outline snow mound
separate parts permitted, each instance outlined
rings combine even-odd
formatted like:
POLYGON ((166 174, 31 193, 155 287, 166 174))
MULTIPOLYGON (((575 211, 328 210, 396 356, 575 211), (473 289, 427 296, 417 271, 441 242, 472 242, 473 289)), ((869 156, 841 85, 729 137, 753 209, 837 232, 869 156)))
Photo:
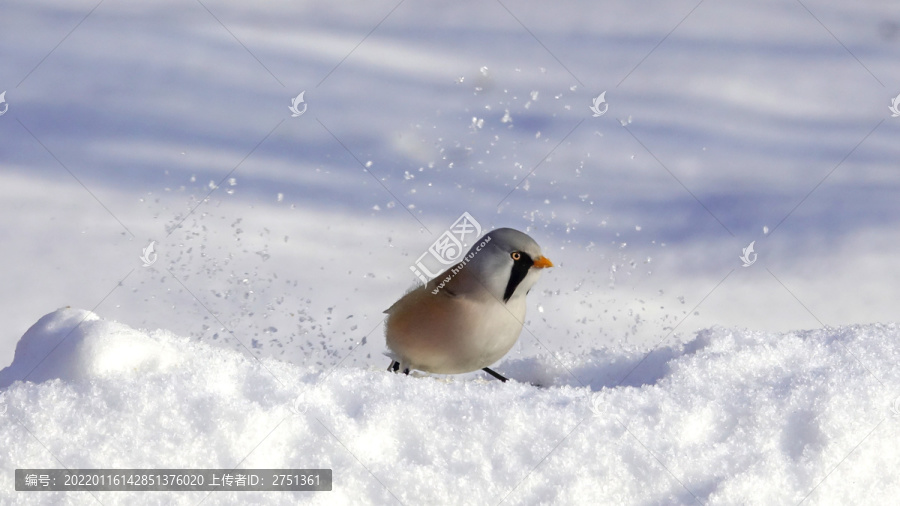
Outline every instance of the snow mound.
POLYGON ((0 503, 42 504, 192 504, 296 504, 498 504, 742 504, 808 504, 892 503, 900 482, 896 470, 900 464, 900 370, 900 330, 896 325, 878 324, 779 334, 716 328, 700 332, 692 340, 663 347, 646 356, 646 350, 595 350, 585 355, 507 360, 496 367, 514 378, 548 385, 539 389, 527 383, 402 376, 374 370, 304 367, 207 345, 163 331, 147 332, 104 320, 90 312, 66 308, 43 317, 19 341, 13 363, 0 374, 0 440, 7 455, 0 466, 0 503), (14 492, 14 468, 333 468, 335 488, 330 492, 144 492, 14 492))
POLYGON ((62 309, 43 317, 27 331, 19 341, 12 365, 0 372, 0 388, 8 387, 13 381, 26 379, 35 382, 42 382, 51 379, 73 381, 116 376, 124 374, 144 374, 154 371, 165 370, 180 363, 182 357, 177 347, 172 344, 172 337, 164 336, 164 332, 158 331, 155 339, 121 324, 102 320, 95 314, 84 310, 62 309))

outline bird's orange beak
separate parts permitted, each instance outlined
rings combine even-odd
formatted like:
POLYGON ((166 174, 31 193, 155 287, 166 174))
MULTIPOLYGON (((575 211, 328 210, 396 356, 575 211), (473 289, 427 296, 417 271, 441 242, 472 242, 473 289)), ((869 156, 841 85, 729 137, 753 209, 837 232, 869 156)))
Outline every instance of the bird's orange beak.
POLYGON ((549 259, 543 256, 539 256, 538 258, 534 260, 533 266, 537 268, 544 268, 553 267, 554 265, 549 259))

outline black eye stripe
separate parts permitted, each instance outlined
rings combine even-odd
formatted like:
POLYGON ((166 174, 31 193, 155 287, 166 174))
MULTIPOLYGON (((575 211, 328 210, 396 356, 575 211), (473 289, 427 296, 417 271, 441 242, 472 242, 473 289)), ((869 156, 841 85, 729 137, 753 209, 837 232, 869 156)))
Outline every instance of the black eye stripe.
POLYGON ((528 254, 520 252, 513 252, 510 256, 514 258, 514 255, 518 254, 519 258, 514 260, 513 266, 512 266, 508 283, 505 290, 503 301, 506 302, 510 299, 515 290, 525 277, 534 262, 532 258, 528 254))

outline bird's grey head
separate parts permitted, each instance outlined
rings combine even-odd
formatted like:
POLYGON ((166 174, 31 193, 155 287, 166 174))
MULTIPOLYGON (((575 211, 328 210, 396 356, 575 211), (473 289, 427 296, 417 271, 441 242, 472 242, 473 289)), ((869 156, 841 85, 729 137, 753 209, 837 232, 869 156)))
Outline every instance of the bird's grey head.
POLYGON ((511 228, 501 228, 490 232, 476 242, 464 258, 470 259, 468 268, 472 268, 479 279, 492 294, 506 303, 512 298, 523 296, 528 292, 538 279, 543 268, 552 267, 552 262, 542 255, 540 246, 527 234, 511 228))

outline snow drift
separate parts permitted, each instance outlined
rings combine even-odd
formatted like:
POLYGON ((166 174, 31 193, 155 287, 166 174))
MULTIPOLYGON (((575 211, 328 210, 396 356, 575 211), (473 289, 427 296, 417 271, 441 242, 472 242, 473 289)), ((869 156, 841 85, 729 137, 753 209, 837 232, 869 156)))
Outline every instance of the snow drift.
POLYGON ((647 349, 597 349, 579 357, 508 359, 496 367, 518 380, 504 384, 492 380, 401 376, 378 370, 306 367, 219 348, 165 332, 136 330, 86 311, 66 308, 44 316, 20 339, 12 365, 0 372, 0 436, 5 454, 0 475, 0 502, 30 504, 146 504, 255 504, 647 504, 651 503, 758 504, 836 504, 893 502, 900 479, 900 408, 894 401, 900 395, 898 326, 878 324, 779 334, 717 328, 700 332, 691 341, 666 344, 646 357, 647 349), (333 468, 335 488, 330 492, 141 492, 14 492, 14 468, 333 468))

